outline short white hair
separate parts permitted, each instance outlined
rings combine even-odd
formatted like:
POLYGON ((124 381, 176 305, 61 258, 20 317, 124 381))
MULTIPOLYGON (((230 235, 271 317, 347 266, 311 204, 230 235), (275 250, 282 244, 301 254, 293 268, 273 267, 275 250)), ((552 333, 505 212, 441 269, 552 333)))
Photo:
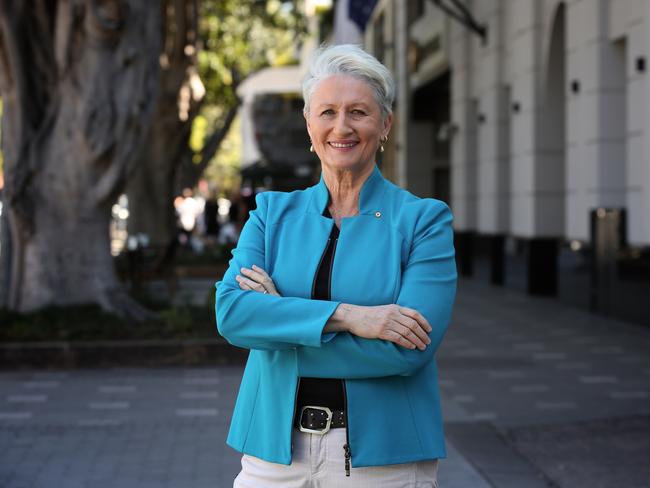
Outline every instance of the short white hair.
POLYGON ((326 46, 317 49, 309 66, 308 72, 302 84, 304 103, 304 113, 309 114, 311 98, 318 84, 325 79, 337 75, 348 75, 366 83, 370 87, 381 110, 382 116, 385 117, 392 112, 392 106, 395 96, 395 81, 390 71, 372 55, 366 52, 360 46, 349 44, 340 44, 342 45, 326 46))

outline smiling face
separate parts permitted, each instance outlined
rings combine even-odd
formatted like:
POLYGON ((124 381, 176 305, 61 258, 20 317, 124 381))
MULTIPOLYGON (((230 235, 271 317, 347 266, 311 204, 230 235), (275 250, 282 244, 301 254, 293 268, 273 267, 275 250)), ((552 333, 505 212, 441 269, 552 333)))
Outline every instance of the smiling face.
POLYGON ((388 135, 392 120, 392 113, 384 117, 370 87, 363 81, 347 75, 335 75, 321 81, 315 88, 310 101, 310 112, 305 115, 308 130, 314 149, 322 164, 324 169, 362 171, 375 164, 375 157, 381 138, 388 135))

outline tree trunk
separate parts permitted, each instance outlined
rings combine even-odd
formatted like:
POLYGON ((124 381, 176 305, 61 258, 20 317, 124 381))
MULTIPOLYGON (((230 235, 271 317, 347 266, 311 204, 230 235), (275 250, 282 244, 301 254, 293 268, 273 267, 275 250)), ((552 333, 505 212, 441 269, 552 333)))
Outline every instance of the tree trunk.
POLYGON ((185 148, 188 142, 189 128, 178 122, 178 111, 175 104, 158 103, 154 122, 138 157, 139 163, 127 184, 127 193, 129 205, 128 231, 129 235, 146 234, 151 246, 166 248, 175 237, 175 210, 173 204, 175 185, 175 180, 181 148, 185 148))
POLYGON ((164 41, 161 55, 161 70, 158 90, 160 95, 157 101, 155 115, 146 140, 138 157, 139 163, 127 184, 129 207, 128 231, 130 235, 141 233, 147 235, 150 245, 158 247, 167 247, 175 236, 175 211, 173 205, 176 174, 183 153, 187 150, 192 123, 206 91, 196 71, 198 7, 197 0, 163 0, 163 25, 164 41))
POLYGON ((140 320, 149 314, 128 296, 116 277, 111 256, 108 230, 111 206, 124 187, 127 174, 133 171, 134 154, 149 123, 156 92, 160 46, 160 12, 138 0, 5 0, 0 15, 0 56, 4 107, 3 122, 3 149, 5 158, 6 200, 12 245, 12 266, 8 302, 9 308, 27 312, 48 305, 99 303, 105 310, 140 320))

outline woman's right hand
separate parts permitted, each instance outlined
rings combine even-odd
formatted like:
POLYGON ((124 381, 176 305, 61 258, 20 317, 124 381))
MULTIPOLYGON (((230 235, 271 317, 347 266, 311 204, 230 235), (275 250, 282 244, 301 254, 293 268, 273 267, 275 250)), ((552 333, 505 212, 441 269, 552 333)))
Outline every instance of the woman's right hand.
POLYGON ((408 349, 417 349, 424 350, 431 342, 427 334, 433 329, 424 316, 415 310, 397 305, 365 306, 360 306, 342 303, 337 308, 332 317, 333 324, 325 327, 324 332, 344 330, 362 338, 388 340, 408 349))
POLYGON ((241 267, 240 271, 242 275, 237 275, 235 278, 242 290, 247 290, 259 292, 276 296, 281 296, 277 290, 272 279, 264 269, 252 264, 252 268, 241 267))

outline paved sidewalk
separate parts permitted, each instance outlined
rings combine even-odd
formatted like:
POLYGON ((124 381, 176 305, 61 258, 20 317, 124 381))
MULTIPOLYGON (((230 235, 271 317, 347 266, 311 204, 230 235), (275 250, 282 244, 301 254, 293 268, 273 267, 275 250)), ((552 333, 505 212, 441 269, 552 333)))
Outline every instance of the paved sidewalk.
MULTIPOLYGON (((224 444, 230 413, 242 371, 240 367, 182 369, 124 369, 47 372, 20 372, 0 374, 0 390, 4 394, 0 406, 0 486, 6 488, 32 487, 37 488, 141 488, 200 488, 229 487, 239 468, 239 455, 224 444)), ((449 455, 440 474, 441 486, 448 488, 488 488, 482 477, 450 443, 449 455)))
MULTIPOLYGON (((441 488, 602 487, 642 487, 650 477, 646 463, 650 455, 650 330, 568 308, 553 300, 539 299, 470 281, 462 281, 452 326, 439 352, 440 374, 449 456, 440 466, 441 488)), ((122 369, 0 373, 0 488, 155 487, 184 488, 229 487, 239 467, 239 455, 223 444, 242 368, 225 366, 208 368, 122 369)))
POLYGON ((0 374, 0 389, 4 397, 0 401, 0 485, 7 488, 109 488, 200 488, 231 486, 240 458, 224 444, 226 429, 242 371, 242 367, 219 367, 215 368, 128 369, 86 370, 30 373, 22 372, 0 374))
POLYGON ((464 280, 460 285, 452 326, 438 354, 447 435, 459 451, 491 485, 499 488, 549 486, 576 487, 647 487, 650 473, 647 461, 650 455, 650 329, 616 320, 596 316, 581 310, 565 306, 553 299, 535 298, 513 291, 464 280))

